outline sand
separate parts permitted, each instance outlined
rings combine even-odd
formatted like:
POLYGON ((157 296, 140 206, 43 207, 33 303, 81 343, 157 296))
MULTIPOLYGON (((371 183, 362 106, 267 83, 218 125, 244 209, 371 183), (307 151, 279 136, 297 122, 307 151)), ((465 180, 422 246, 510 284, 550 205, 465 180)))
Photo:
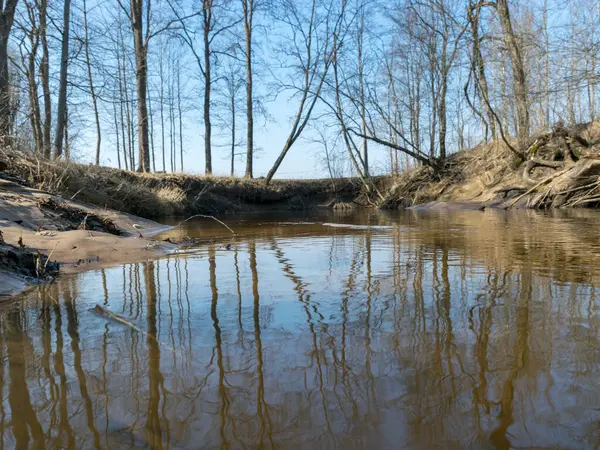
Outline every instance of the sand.
MULTIPOLYGON (((116 211, 102 208, 76 201, 62 198, 6 180, 0 179, 0 230, 6 243, 18 246, 19 240, 28 248, 37 250, 61 264, 60 273, 71 273, 125 263, 139 262, 156 258, 175 249, 176 245, 151 238, 157 234, 170 228, 153 221, 116 211), (121 233, 120 236, 101 231, 82 229, 75 229, 82 223, 74 223, 71 216, 63 213, 73 208, 111 220, 121 233), (49 198, 62 206, 61 210, 55 211, 39 205, 41 200, 49 198), (139 234, 134 227, 134 223, 139 227, 139 234)), ((15 295, 27 288, 32 281, 0 267, 0 296, 15 295)))

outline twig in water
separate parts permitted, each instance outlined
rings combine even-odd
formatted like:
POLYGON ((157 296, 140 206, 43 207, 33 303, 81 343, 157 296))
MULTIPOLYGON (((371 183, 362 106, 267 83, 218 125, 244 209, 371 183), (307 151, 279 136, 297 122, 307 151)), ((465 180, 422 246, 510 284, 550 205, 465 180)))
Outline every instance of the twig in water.
MULTIPOLYGON (((96 305, 94 310, 101 315, 112 319, 123 324, 128 326, 145 335, 148 334, 134 324, 128 321, 122 317, 118 315, 99 305, 96 305)), ((156 339, 154 336, 150 335, 152 338, 156 339)))
POLYGON ((214 220, 219 223, 225 227, 234 235, 235 235, 235 233, 231 228, 221 221, 213 216, 207 215, 197 214, 192 216, 191 216, 177 224, 173 229, 175 229, 182 225, 184 223, 194 218, 200 217, 205 218, 209 218, 214 220))
POLYGON ((167 347, 173 351, 176 356, 177 354, 177 350, 167 344, 161 342, 152 334, 148 333, 129 321, 122 317, 101 306, 97 304, 92 310, 102 316, 109 318, 127 326, 137 331, 143 335, 150 338, 154 340, 157 344, 162 345, 167 347))

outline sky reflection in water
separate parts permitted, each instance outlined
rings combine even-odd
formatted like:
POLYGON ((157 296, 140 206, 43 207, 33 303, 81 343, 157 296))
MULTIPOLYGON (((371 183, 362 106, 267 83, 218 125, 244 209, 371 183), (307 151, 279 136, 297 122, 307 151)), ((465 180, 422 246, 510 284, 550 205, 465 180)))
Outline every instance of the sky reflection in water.
POLYGON ((530 212, 413 213, 320 213, 294 217, 272 216, 250 217, 226 221, 237 233, 228 252, 224 247, 230 237, 216 224, 200 221, 171 232, 215 240, 191 253, 66 277, 2 309, 0 327, 0 390, 2 394, 0 429, 4 448, 495 448, 523 447, 592 448, 600 443, 599 347, 600 215, 592 212, 546 215, 530 212), (128 319, 138 330, 91 311, 96 304, 128 319), (322 223, 360 226, 326 226, 322 223))

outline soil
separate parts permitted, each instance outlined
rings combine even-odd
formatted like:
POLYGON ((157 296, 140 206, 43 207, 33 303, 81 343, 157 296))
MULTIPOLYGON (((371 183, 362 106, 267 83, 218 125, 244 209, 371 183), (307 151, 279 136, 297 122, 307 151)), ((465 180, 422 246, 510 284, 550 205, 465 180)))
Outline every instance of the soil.
POLYGON ((70 273, 122 263, 141 261, 157 257, 175 249, 176 244, 150 239, 153 235, 168 228, 156 222, 131 215, 63 198, 21 185, 14 180, 0 179, 0 296, 14 295, 32 284, 53 279, 59 273, 70 273))

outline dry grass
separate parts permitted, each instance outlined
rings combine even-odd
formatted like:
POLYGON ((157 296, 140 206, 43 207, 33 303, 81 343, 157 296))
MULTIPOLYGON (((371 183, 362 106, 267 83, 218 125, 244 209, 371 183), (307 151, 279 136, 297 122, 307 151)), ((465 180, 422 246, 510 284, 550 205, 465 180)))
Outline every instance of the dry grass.
MULTIPOLYGON (((420 167, 407 171, 396 177, 378 177, 373 179, 374 193, 385 193, 383 200, 378 195, 365 193, 358 179, 275 180, 268 186, 260 179, 253 180, 225 177, 208 177, 180 174, 147 174, 61 161, 49 161, 32 154, 11 150, 0 150, 0 171, 22 179, 30 186, 69 198, 149 218, 178 215, 209 214, 265 209, 296 210, 327 203, 335 209, 348 209, 363 206, 395 209, 434 201, 449 202, 498 203, 509 200, 529 190, 533 184, 526 183, 513 153, 503 143, 495 142, 458 152, 450 156, 441 169, 436 171, 429 167, 420 167)), ((528 205, 534 207, 581 206, 600 203, 600 183, 589 184, 598 180, 595 165, 579 176, 581 184, 574 185, 561 181, 545 184, 545 191, 535 191, 528 195, 528 205), (590 189, 578 191, 570 190, 588 184, 590 189), (554 201, 560 196, 561 204, 554 201)), ((592 144, 591 149, 600 148, 600 121, 574 129, 592 144)), ((554 169, 538 168, 532 173, 540 180, 555 173, 554 169)))
POLYGON ((382 207, 387 208, 405 207, 435 201, 485 201, 496 195, 495 191, 508 182, 516 181, 517 177, 514 172, 515 164, 512 153, 503 145, 499 143, 482 144, 473 149, 460 151, 448 158, 442 170, 436 172, 430 167, 419 167, 405 172, 394 179, 390 187, 385 190, 387 194, 385 199, 382 203, 382 207))
POLYGON ((405 207, 434 201, 449 202, 464 202, 494 204, 509 207, 516 205, 532 208, 551 208, 581 206, 600 206, 600 120, 566 129, 560 123, 552 130, 532 137, 531 155, 526 164, 522 164, 506 146, 497 142, 481 145, 471 150, 459 152, 449 157, 441 170, 435 171, 429 167, 422 167, 406 172, 396 179, 381 206, 386 208, 405 207), (553 168, 537 162, 559 164, 553 168), (560 159, 555 155, 564 155, 560 159))
POLYGON ((338 196, 352 197, 359 194, 361 186, 352 179, 328 180, 275 180, 267 187, 261 179, 250 180, 226 177, 208 177, 180 174, 164 174, 140 173, 63 161, 51 161, 30 153, 9 149, 0 149, 0 171, 21 180, 30 186, 48 192, 99 206, 126 212, 148 218, 166 216, 206 213, 242 211, 265 207, 284 209, 302 209, 338 196))

